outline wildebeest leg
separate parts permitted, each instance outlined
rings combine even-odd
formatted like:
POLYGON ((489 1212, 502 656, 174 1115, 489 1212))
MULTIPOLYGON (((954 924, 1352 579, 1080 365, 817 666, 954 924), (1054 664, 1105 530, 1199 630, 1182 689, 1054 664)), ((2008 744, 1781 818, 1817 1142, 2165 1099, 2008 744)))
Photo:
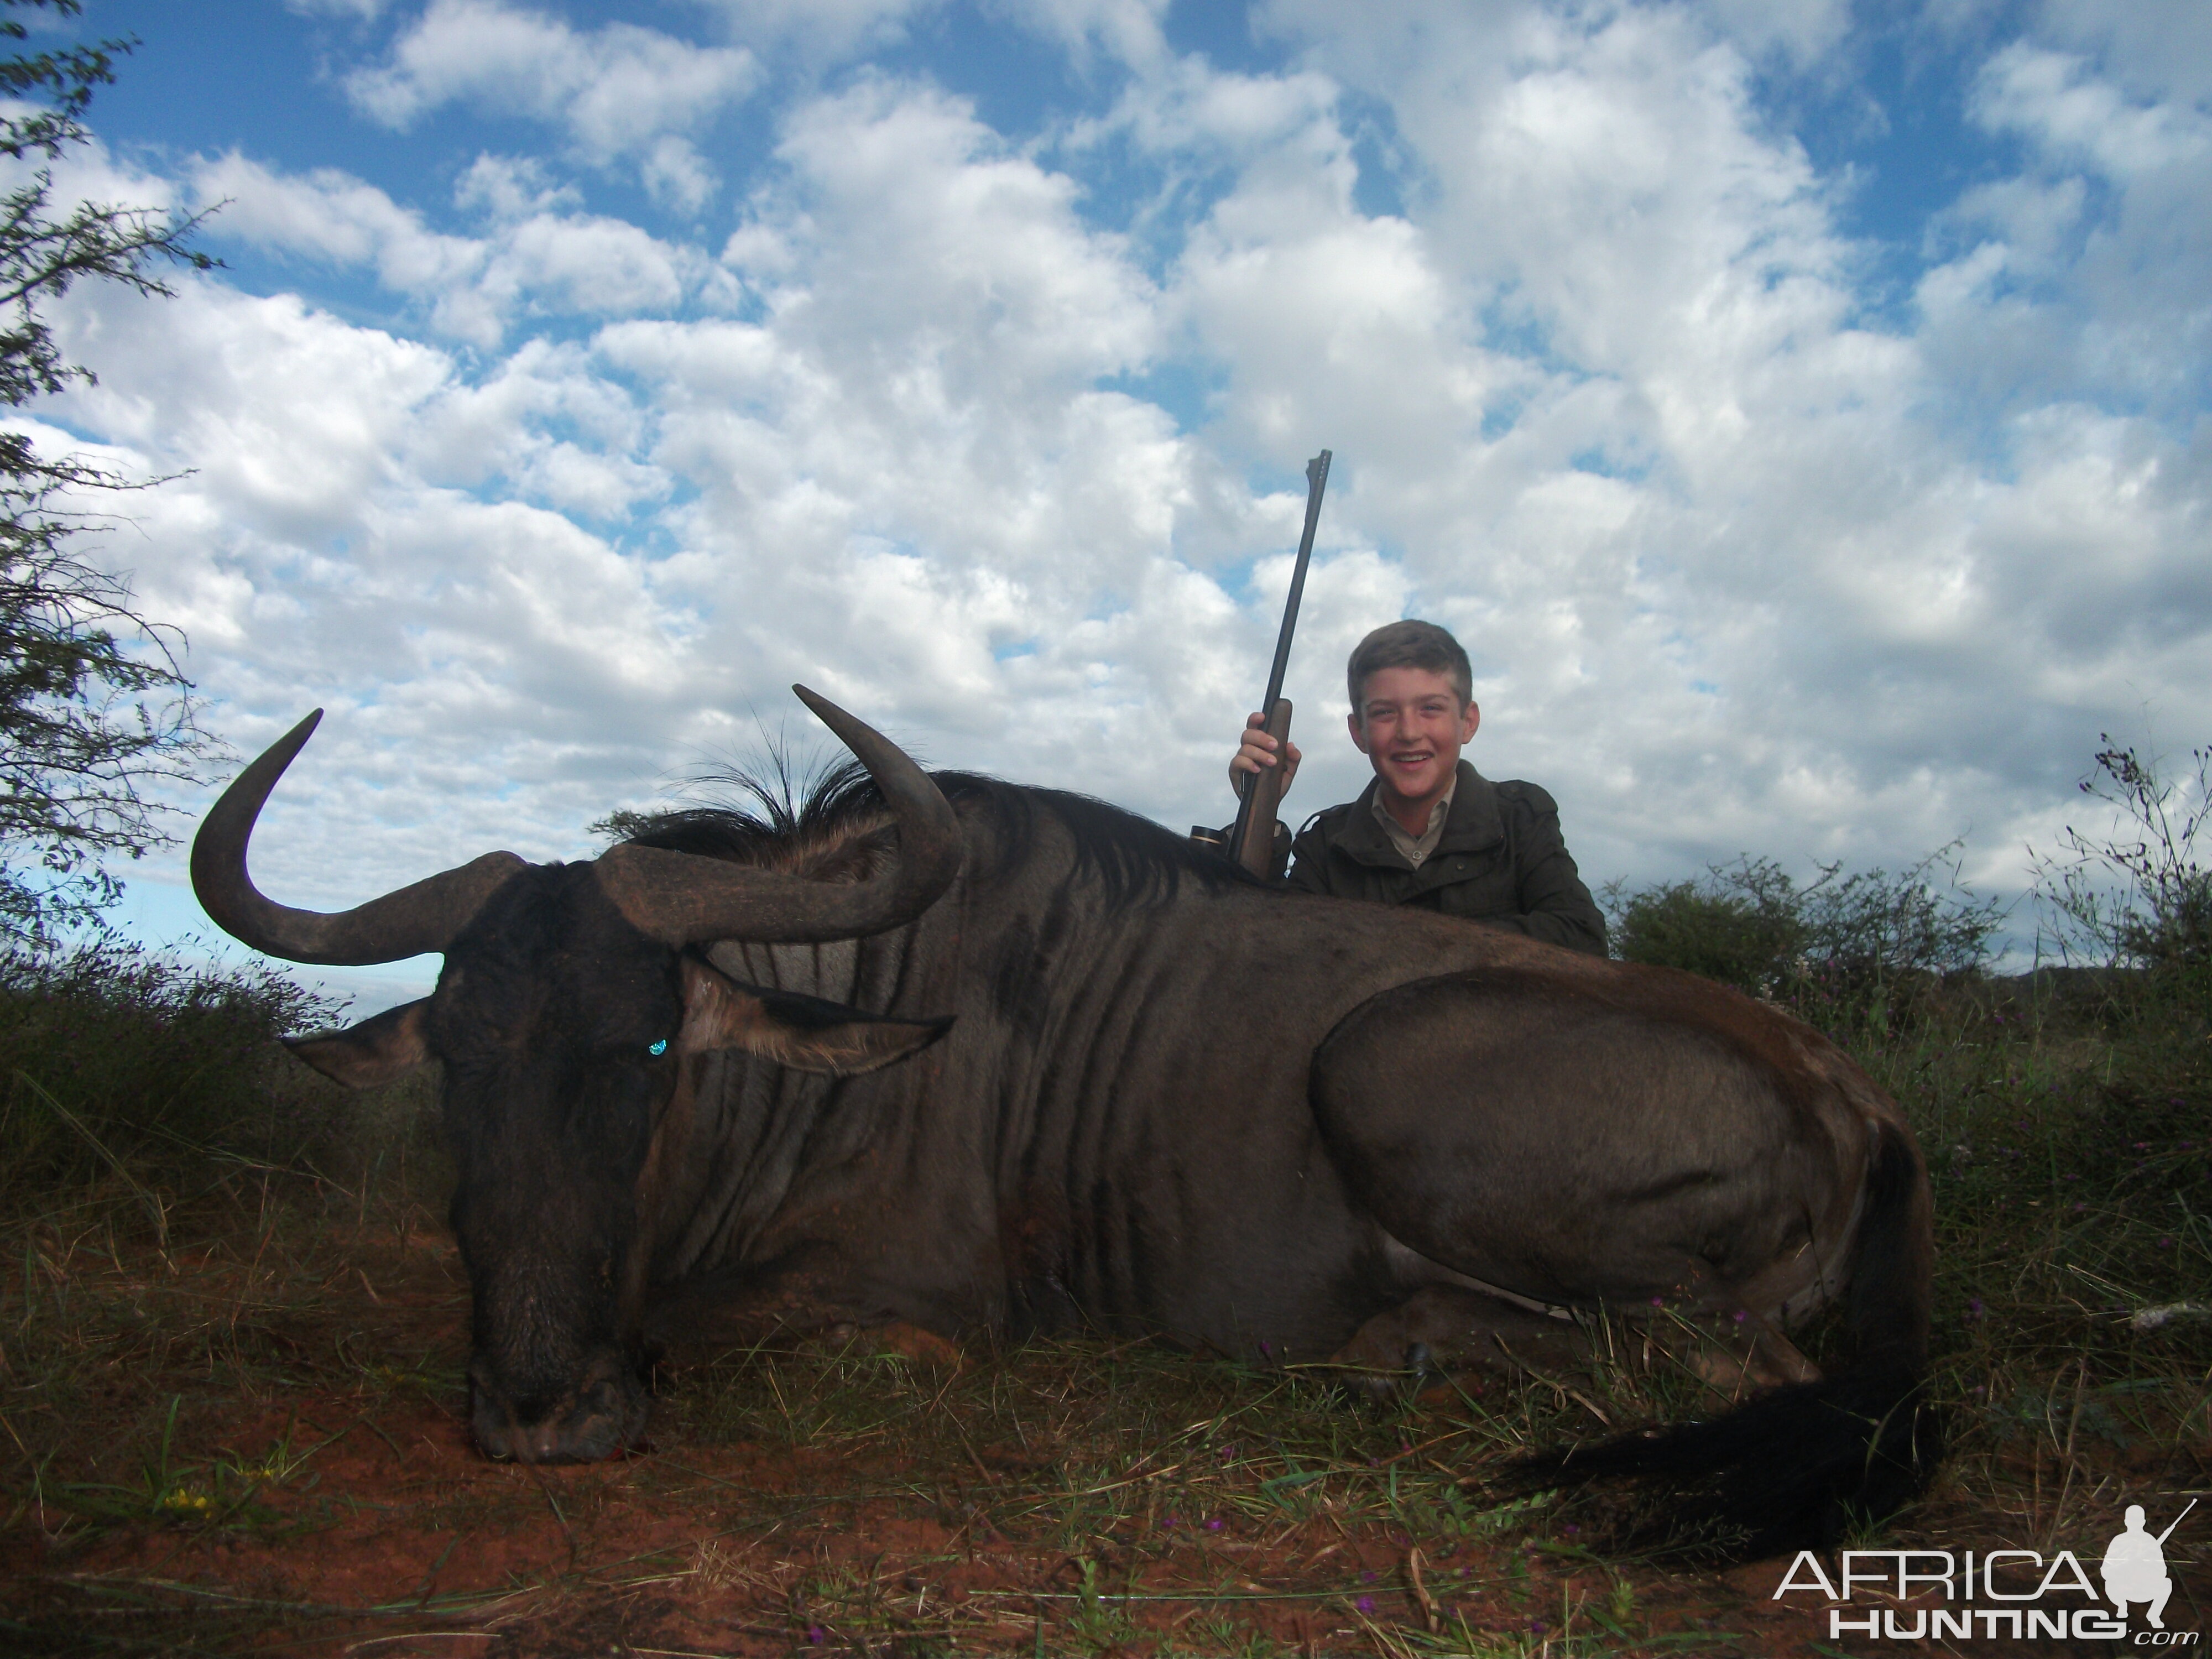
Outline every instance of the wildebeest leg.
MULTIPOLYGON (((1562 986, 1465 973, 1383 992, 1347 1016, 1316 1053, 1310 1095, 1328 1150, 1356 1203, 1394 1238, 1444 1270, 1542 1304, 1634 1311, 1639 1319, 1717 1331, 1741 1312, 1753 1331, 1786 1324, 1833 1298, 1841 1289, 1873 1134, 1849 1103, 1815 1077, 1785 1085, 1787 1054, 1762 1054, 1732 1031, 1656 1023, 1562 986)), ((1776 1349, 1744 1363, 1785 1378, 1802 1366, 1793 1352, 1776 1349)))
POLYGON ((816 1341, 842 1345, 865 1340, 879 1351, 942 1363, 957 1352, 944 1337, 927 1328, 927 1311, 901 1307, 897 1298, 873 1285, 831 1245, 805 1247, 772 1265, 698 1277, 665 1289, 654 1297, 646 1322, 647 1334, 659 1346, 692 1351, 816 1341))
POLYGON ((958 1371, 963 1368, 964 1356, 957 1343, 921 1325, 904 1321, 870 1326, 842 1321, 823 1330, 817 1340, 822 1346, 836 1351, 855 1351, 877 1357, 902 1358, 916 1365, 941 1371, 958 1371))
POLYGON ((1431 1285, 1416 1291, 1399 1306, 1369 1320, 1331 1361, 1346 1369, 1347 1384, 1364 1395, 1378 1395, 1428 1373, 1485 1370, 1508 1375, 1529 1373, 1558 1376, 1585 1369, 1593 1357, 1588 1335, 1575 1321, 1547 1316, 1455 1285, 1431 1285))
POLYGON ((1485 1370, 1505 1376, 1562 1379, 1613 1366, 1638 1372, 1658 1364, 1679 1364, 1729 1397, 1780 1384, 1815 1380, 1820 1373, 1780 1332, 1741 1311, 1701 1320, 1665 1316, 1651 1319, 1576 1320, 1542 1314, 1455 1284, 1425 1285, 1396 1308, 1370 1319, 1333 1358, 1356 1391, 1376 1397, 1428 1374, 1485 1370))
POLYGON ((1732 1398, 1782 1385, 1817 1381, 1822 1373, 1780 1330, 1741 1311, 1740 1316, 1723 1315, 1702 1323, 1662 1322, 1647 1324, 1653 1347, 1732 1398))

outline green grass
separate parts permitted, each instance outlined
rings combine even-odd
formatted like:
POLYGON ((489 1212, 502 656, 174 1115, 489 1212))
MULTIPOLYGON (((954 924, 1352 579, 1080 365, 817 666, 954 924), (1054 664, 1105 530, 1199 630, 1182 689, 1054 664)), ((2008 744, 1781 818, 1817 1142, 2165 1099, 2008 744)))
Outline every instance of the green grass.
POLYGON ((1953 1405, 1955 1428, 1949 1487, 1955 1502, 2014 1516, 2025 1537, 2057 1540, 2117 1516, 2113 1487, 2147 1491, 2201 1466, 2209 1448, 2206 1383, 2212 1376, 2212 1315, 2158 1311, 2212 1307, 2212 1038, 2203 984, 2136 983, 2122 999, 2071 1007, 2030 1000, 1976 1008, 1854 1047, 1862 1063, 1907 1106, 1928 1155, 1937 1201, 1937 1393, 1953 1405))

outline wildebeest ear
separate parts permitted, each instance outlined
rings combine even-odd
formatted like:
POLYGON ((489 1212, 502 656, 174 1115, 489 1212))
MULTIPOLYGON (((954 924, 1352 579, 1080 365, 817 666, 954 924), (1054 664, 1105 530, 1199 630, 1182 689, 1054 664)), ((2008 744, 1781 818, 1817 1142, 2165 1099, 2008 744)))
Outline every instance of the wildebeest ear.
POLYGON ((950 1018, 922 1021, 892 1019, 817 998, 740 984, 695 957, 684 959, 684 1021, 676 1046, 680 1054, 735 1048, 794 1069, 839 1076, 867 1073, 917 1053, 940 1037, 953 1024, 950 1018))
POLYGON ((351 1087, 368 1087, 392 1081, 429 1059, 422 1029, 429 1000, 424 999, 395 1007, 343 1030, 285 1040, 287 1047, 302 1060, 331 1079, 351 1087))

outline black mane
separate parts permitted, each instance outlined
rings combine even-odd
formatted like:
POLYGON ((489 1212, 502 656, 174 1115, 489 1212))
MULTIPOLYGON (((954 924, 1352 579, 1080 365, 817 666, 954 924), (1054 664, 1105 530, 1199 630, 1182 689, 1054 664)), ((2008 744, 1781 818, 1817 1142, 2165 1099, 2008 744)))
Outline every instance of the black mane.
POLYGON ((883 799, 863 765, 851 757, 805 780, 798 779, 779 753, 761 770, 740 769, 716 774, 704 781, 732 790, 739 800, 708 803, 648 816, 623 837, 626 843, 743 863, 760 862, 778 846, 829 832, 881 809, 883 799))
MULTIPOLYGON (((986 876, 1002 876, 1034 849, 1040 814, 1048 814, 1067 830, 1074 842, 1077 878, 1095 881, 1107 902, 1116 908, 1163 902, 1176 896, 1187 878, 1207 894, 1243 887, 1270 888, 1233 860, 1135 813, 1082 793, 1009 784, 981 775, 947 771, 930 775, 956 807, 972 804, 990 819, 998 860, 986 876)), ((628 843, 746 863, 762 862, 776 848, 834 832, 884 810, 883 798, 862 765, 850 758, 799 787, 786 768, 772 763, 769 772, 732 771, 713 781, 735 790, 743 802, 706 804, 652 815, 624 838, 628 843)))

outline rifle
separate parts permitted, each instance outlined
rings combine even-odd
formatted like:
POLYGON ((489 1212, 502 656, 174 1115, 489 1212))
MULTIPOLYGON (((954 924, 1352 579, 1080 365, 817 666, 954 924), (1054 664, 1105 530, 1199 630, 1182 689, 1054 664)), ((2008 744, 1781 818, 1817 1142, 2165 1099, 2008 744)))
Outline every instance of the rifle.
POLYGON ((1239 809, 1226 851, 1251 872, 1264 878, 1272 872, 1277 808, 1279 803, 1291 714, 1291 701, 1280 696, 1331 460, 1331 452, 1325 449, 1306 466, 1309 494, 1302 536, 1261 710, 1265 715, 1265 730, 1277 740, 1278 765, 1261 768, 1241 789, 1239 809))
POLYGON ((2195 1505, 2197 1499, 2191 1498, 2189 1504, 2177 1518, 2166 1530, 2156 1535, 2155 1541, 2161 1546, 2195 1505))

